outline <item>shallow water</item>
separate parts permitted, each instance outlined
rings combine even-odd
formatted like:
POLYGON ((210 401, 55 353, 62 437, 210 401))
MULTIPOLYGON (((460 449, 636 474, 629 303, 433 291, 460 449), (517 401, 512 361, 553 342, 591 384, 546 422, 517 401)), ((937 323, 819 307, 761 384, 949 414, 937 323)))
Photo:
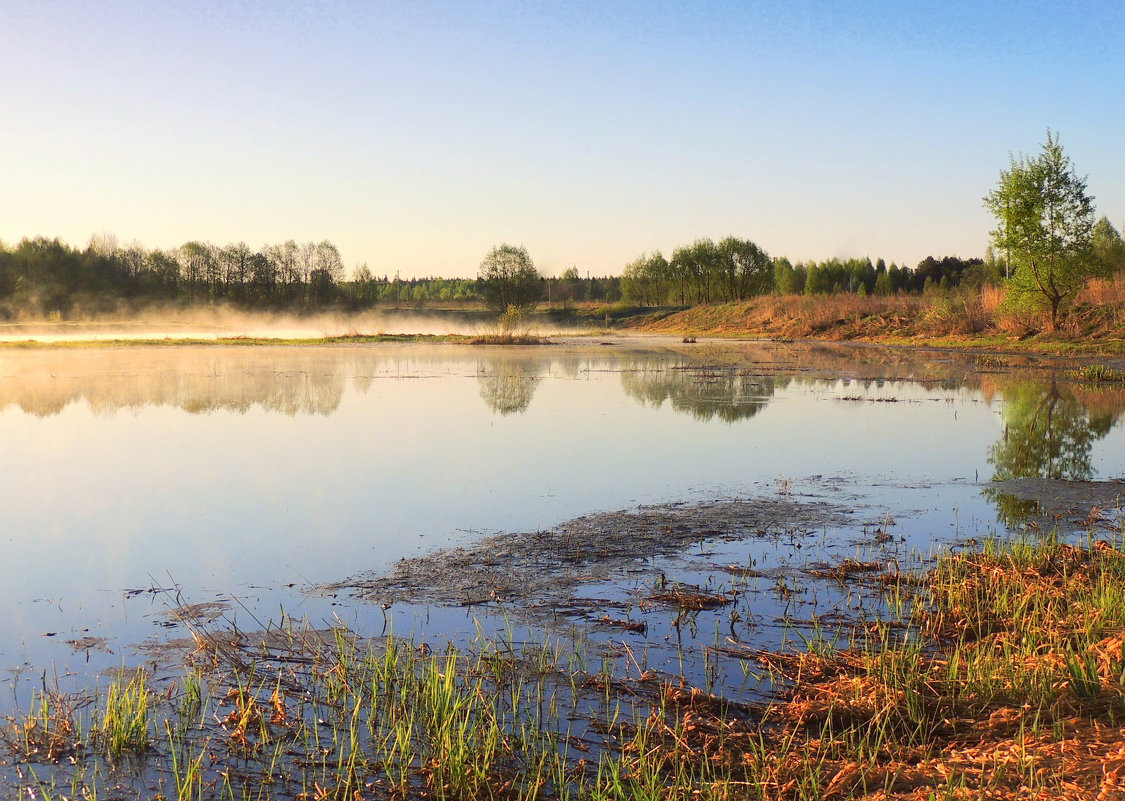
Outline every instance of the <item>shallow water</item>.
MULTIPOLYGON (((410 344, 318 347, 184 347, 0 352, 0 509, 8 570, 0 589, 0 661, 15 684, 41 681, 41 673, 81 676, 141 660, 136 646, 185 635, 168 613, 174 605, 218 601, 228 604, 227 616, 245 629, 278 619, 281 611, 319 623, 338 617, 364 625, 383 620, 378 608, 349 597, 307 591, 321 584, 386 569, 400 559, 498 532, 543 530, 585 513, 684 500, 774 495, 829 501, 855 510, 854 525, 815 533, 818 554, 852 556, 867 528, 889 521, 902 552, 1004 529, 1013 509, 987 490, 992 477, 1111 479, 1125 475, 1124 390, 1073 383, 1064 365, 1022 357, 1004 365, 970 356, 842 346, 752 343, 686 346, 635 341, 608 347, 594 342, 525 349, 410 344)), ((438 637, 472 626, 474 610, 394 610, 399 628, 438 637)), ((774 544, 724 545, 706 558, 810 559, 774 544)), ((707 571, 696 564, 682 568, 702 581, 707 571)))

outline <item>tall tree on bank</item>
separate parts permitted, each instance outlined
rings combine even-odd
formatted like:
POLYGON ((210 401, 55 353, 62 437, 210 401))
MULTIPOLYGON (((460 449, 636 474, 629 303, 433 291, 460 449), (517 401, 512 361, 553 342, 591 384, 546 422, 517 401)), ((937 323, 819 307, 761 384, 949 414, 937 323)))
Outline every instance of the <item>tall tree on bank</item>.
POLYGON ((1085 284, 1098 268, 1091 244, 1094 216, 1093 198, 1086 193, 1086 178, 1078 176, 1056 137, 1048 131, 1047 140, 1037 158, 1012 158, 1009 170, 1002 172, 998 186, 984 198, 985 205, 997 220, 997 228, 991 233, 994 247, 1009 254, 1015 270, 1009 283, 1010 300, 1019 307, 1046 309, 1049 314, 1049 330, 1056 330, 1060 310, 1085 284))
POLYGON ((505 243, 490 250, 482 261, 479 269, 478 278, 486 305, 498 314, 504 314, 511 306, 523 312, 533 309, 542 296, 542 283, 526 248, 505 243))
POLYGON ((744 300, 753 295, 762 294, 770 290, 773 278, 773 263, 769 256, 757 245, 751 241, 729 236, 718 243, 720 271, 728 300, 744 300))
POLYGON ((659 306, 665 304, 672 281, 671 267, 659 250, 651 255, 644 254, 624 268, 621 278, 622 295, 629 301, 648 306, 659 306))

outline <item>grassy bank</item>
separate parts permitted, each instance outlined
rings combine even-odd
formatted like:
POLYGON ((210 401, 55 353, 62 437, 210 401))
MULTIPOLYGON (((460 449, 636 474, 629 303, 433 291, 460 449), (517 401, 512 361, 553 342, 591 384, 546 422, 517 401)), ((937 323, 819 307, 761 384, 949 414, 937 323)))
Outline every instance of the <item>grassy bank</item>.
POLYGON ((435 648, 391 637, 368 639, 348 630, 279 629, 253 637, 198 630, 182 676, 173 683, 154 687, 141 672, 119 676, 107 688, 78 697, 43 691, 5 733, 24 797, 158 797, 183 799, 556 798, 588 799, 1105 798, 1125 790, 1125 557, 1119 542, 1089 541, 1083 548, 1048 538, 1034 542, 988 543, 978 552, 942 556, 925 573, 873 572, 871 566, 844 562, 829 571, 834 581, 864 581, 880 588, 888 615, 870 619, 862 610, 832 628, 818 620, 800 648, 769 653, 730 639, 709 649, 739 660, 776 689, 769 703, 717 697, 676 677, 646 669, 643 653, 606 654, 573 639, 528 643, 481 635, 467 646, 435 648))
POLYGON ((803 296, 761 296, 745 302, 708 305, 638 313, 639 309, 622 310, 614 324, 627 329, 691 336, 745 336, 762 338, 849 340, 902 344, 1013 349, 1063 353, 1125 354, 1125 280, 1095 281, 1083 292, 1063 320, 1057 332, 1043 333, 1041 317, 1004 310, 1001 290, 986 287, 983 291, 864 297, 851 294, 803 296))

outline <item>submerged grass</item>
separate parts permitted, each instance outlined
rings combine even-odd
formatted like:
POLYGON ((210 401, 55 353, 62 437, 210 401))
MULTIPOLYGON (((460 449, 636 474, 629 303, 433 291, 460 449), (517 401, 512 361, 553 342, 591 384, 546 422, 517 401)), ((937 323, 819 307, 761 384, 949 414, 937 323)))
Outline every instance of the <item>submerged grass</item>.
MULTIPOLYGON (((347 629, 271 631, 252 645, 199 631, 187 674, 163 693, 150 690, 142 673, 111 685, 100 704, 81 705, 58 695, 38 695, 27 715, 10 727, 8 742, 22 764, 52 763, 52 781, 91 797, 123 782, 116 758, 127 751, 145 759, 145 770, 130 775, 136 796, 187 799, 357 799, 410 797, 444 799, 579 799, 1110 798, 1125 792, 1125 558, 1120 541, 1093 540, 1077 545, 1051 538, 987 543, 977 552, 942 555, 923 572, 879 574, 885 618, 852 627, 850 638, 816 628, 798 649, 763 652, 729 639, 705 651, 734 657, 771 679, 777 694, 767 703, 716 696, 677 677, 639 668, 645 657, 626 651, 637 671, 618 673, 569 640, 528 643, 480 635, 469 647, 433 648, 393 637, 368 640, 347 629)), ((849 562, 827 578, 869 574, 867 563, 849 562)), ((721 602, 689 588, 677 588, 676 605, 695 598, 721 602)))
POLYGON ((110 685, 104 696, 104 706, 101 712, 97 733, 110 757, 117 760, 127 751, 138 753, 147 749, 151 741, 151 712, 154 702, 153 695, 147 685, 147 673, 138 670, 127 682, 123 675, 110 685))

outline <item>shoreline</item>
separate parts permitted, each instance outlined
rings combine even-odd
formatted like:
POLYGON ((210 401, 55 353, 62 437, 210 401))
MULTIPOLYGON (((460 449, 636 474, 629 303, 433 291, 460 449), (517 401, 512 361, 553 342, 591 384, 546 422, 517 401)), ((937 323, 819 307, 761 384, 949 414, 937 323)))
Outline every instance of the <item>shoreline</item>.
POLYGON ((90 338, 57 338, 51 334, 38 334, 19 339, 0 339, 0 350, 50 350, 205 347, 297 347, 363 345, 411 343, 525 347, 564 345, 627 345, 635 344, 734 345, 738 343, 761 344, 796 344, 883 348, 905 351, 924 351, 1022 356, 1032 355, 1087 360, 1101 359, 1125 366, 1125 339, 1071 339, 1053 335, 1040 338, 1023 338, 994 335, 907 336, 900 334, 843 337, 831 336, 787 337, 764 331, 682 326, 649 326, 638 320, 623 327, 599 328, 570 331, 505 335, 481 333, 356 332, 336 335, 278 336, 239 333, 173 336, 135 336, 96 335, 90 338))

